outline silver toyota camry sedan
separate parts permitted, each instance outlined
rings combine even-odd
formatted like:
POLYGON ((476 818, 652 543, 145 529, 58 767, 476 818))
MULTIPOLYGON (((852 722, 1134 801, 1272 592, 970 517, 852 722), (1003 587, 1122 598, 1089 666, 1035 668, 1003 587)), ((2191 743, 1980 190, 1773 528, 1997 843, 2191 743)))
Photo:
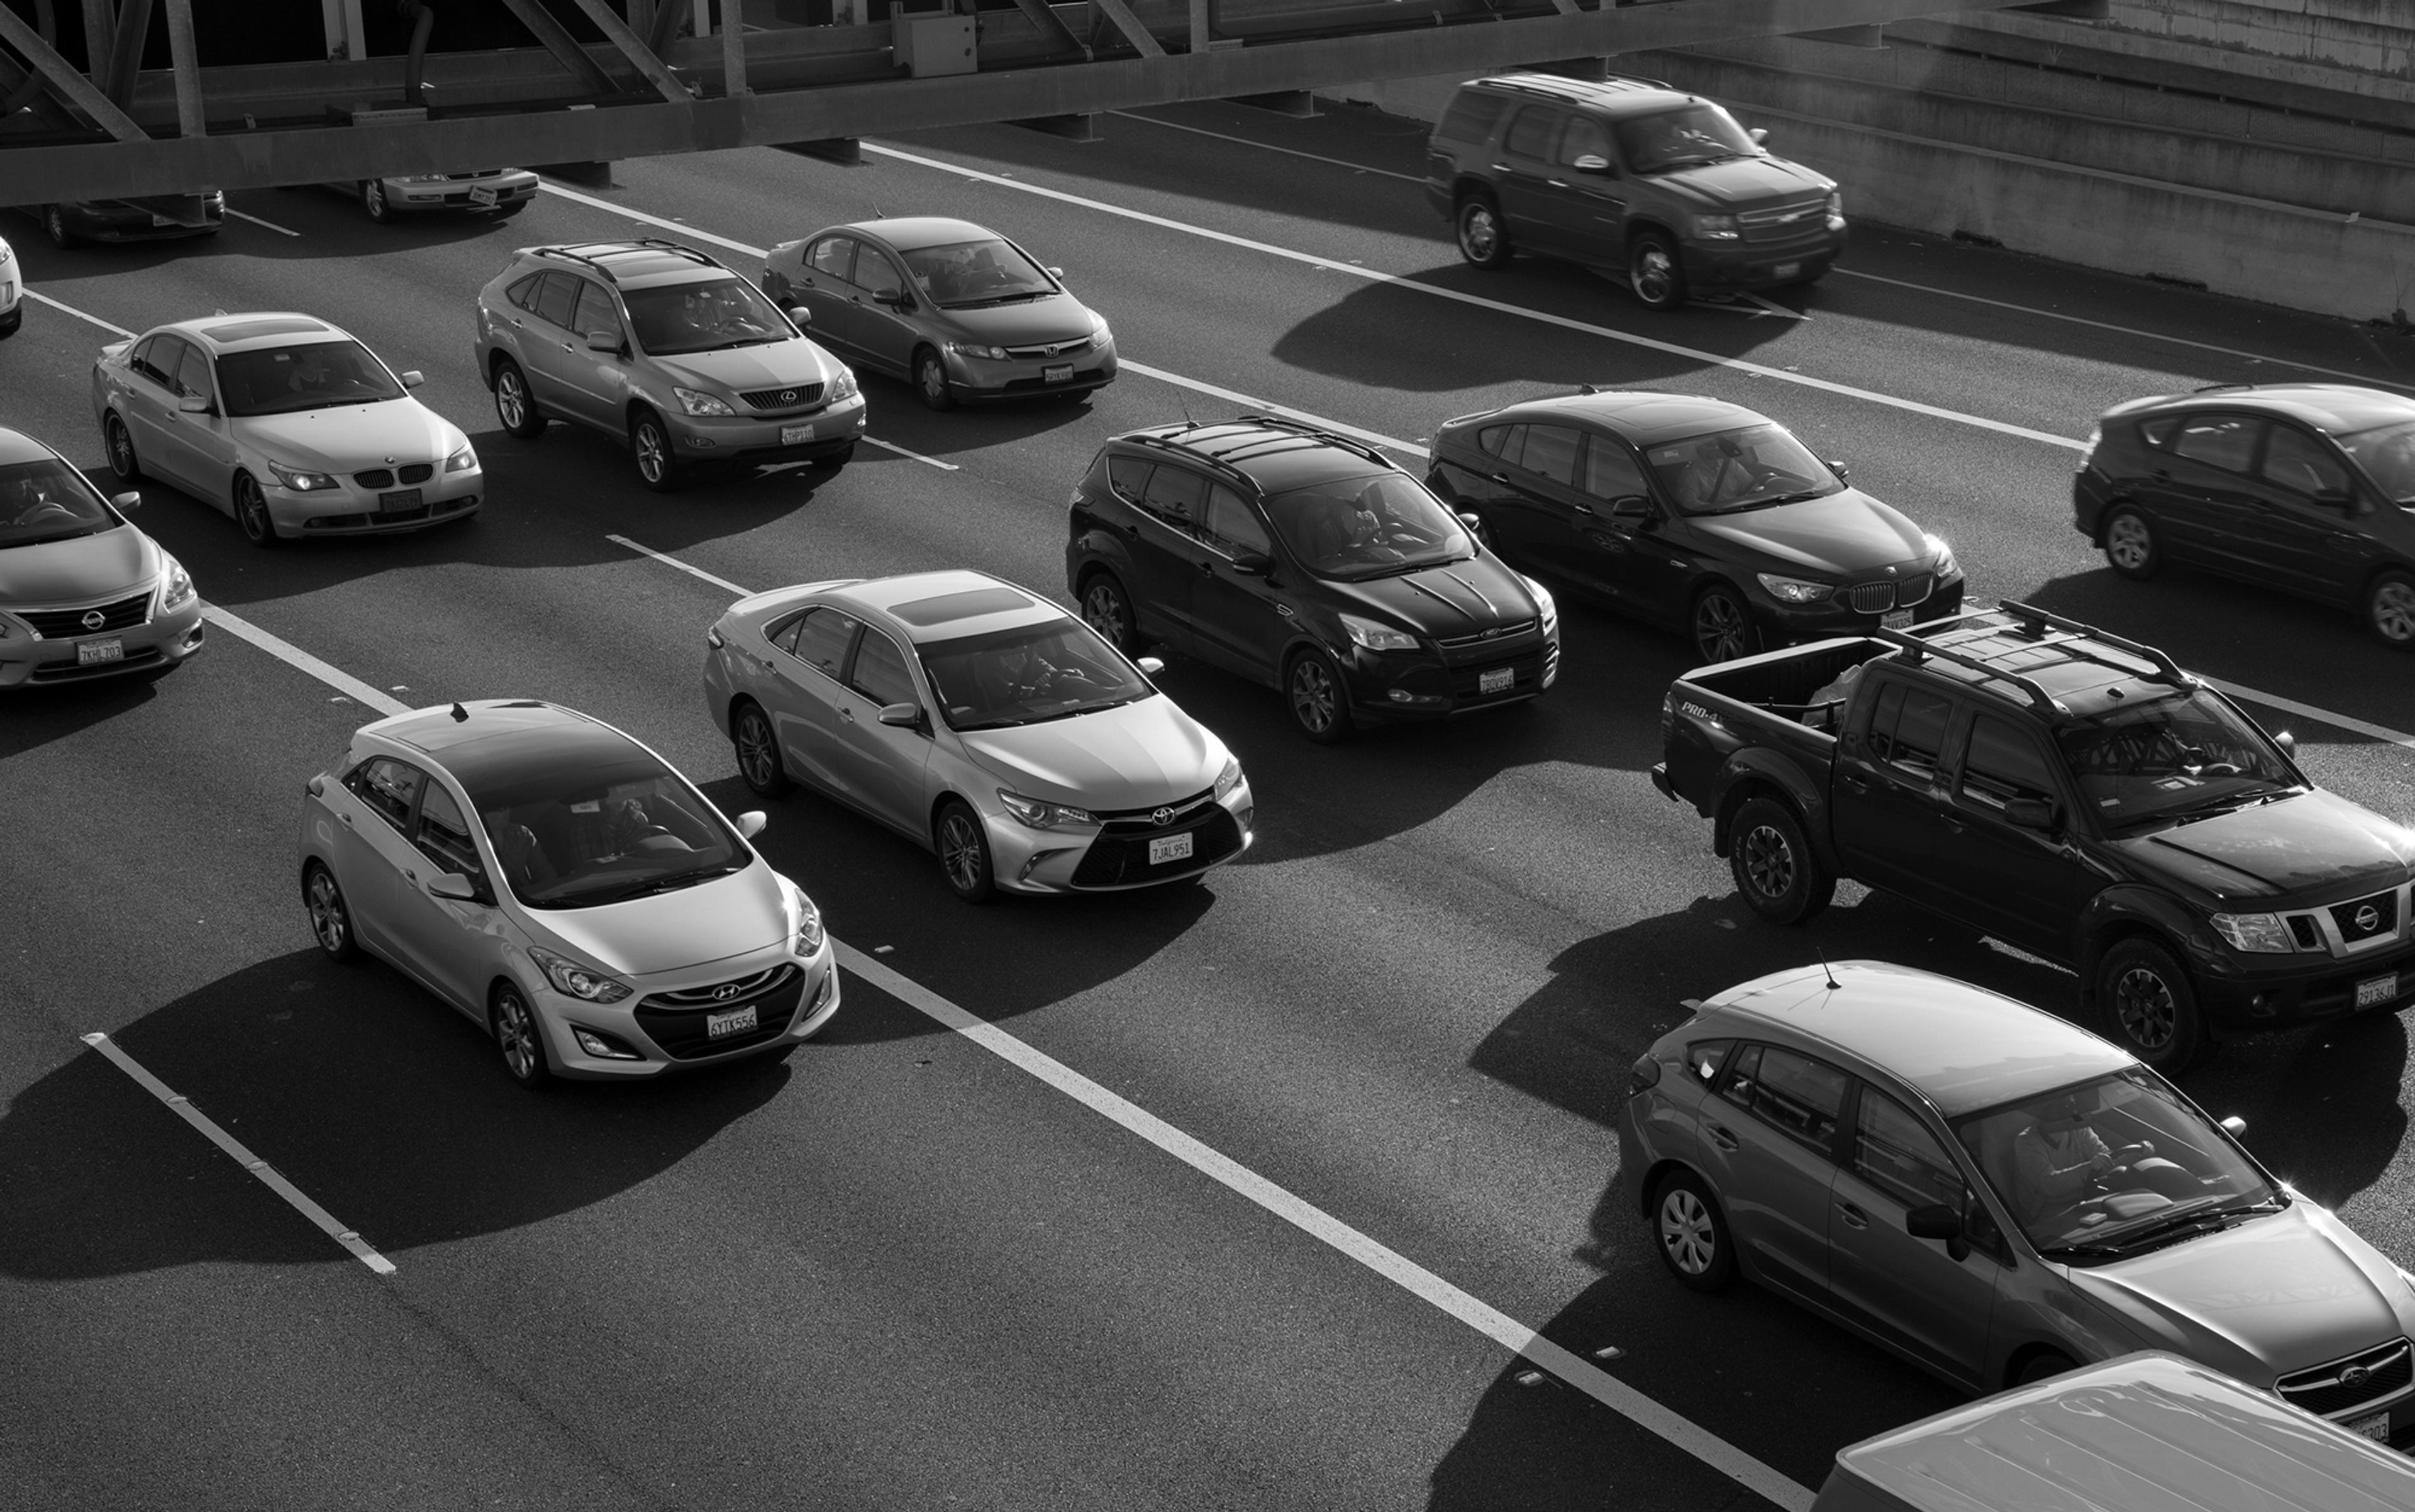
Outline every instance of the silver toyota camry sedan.
POLYGON ((2265 1171, 2239 1143, 2240 1122, 2216 1123, 2170 1085, 2108 1042, 2027 1005, 1950 980, 1875 962, 1774 973, 1717 996, 1634 1063, 1622 1125, 1622 1179, 1632 1179, 1666 1265, 1686 1285, 1711 1291, 1741 1273, 1970 1391, 1995 1390, 2142 1348, 2181 1354, 2380 1442, 2415 1448, 2415 1280, 2334 1217, 2265 1171))
POLYGON ((1154 659, 1132 663, 1072 614, 1023 588, 977 571, 950 571, 802 585, 738 601, 708 633, 703 684, 712 719, 733 741, 742 777, 756 793, 774 798, 800 780, 847 802, 937 853, 947 886, 965 902, 985 902, 996 891, 1043 893, 1126 889, 1192 878, 1243 852, 1252 841, 1253 798, 1238 757, 1149 682, 1154 659))
POLYGON ((745 843, 765 822, 756 811, 730 820, 655 753, 610 726, 558 706, 532 700, 488 700, 407 712, 361 727, 339 765, 308 782, 300 831, 299 884, 314 935, 325 954, 341 962, 365 950, 386 961, 487 1029, 515 1081, 532 1088, 558 1077, 621 1081, 789 1049, 828 1024, 841 1000, 833 953, 814 902, 745 843))

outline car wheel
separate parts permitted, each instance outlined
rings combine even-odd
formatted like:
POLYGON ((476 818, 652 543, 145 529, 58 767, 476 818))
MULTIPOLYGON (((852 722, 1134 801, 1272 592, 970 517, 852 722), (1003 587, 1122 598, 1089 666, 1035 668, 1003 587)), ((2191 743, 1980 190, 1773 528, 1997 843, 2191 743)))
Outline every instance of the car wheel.
POLYGON ((50 240, 58 247, 65 248, 74 246, 80 239, 69 228, 63 211, 59 205, 52 204, 46 207, 43 217, 43 225, 50 240))
POLYGON ((314 862, 306 872, 303 891, 312 931, 322 952, 332 961, 347 964, 357 957, 358 948, 345 898, 337 881, 325 867, 314 862))
POLYGON ((978 816, 962 800, 951 800, 940 811, 934 832, 944 882, 960 901, 972 904, 987 903, 996 891, 992 858, 984 829, 978 816))
POLYGON ((1349 739, 1353 726, 1343 677, 1329 656, 1320 651, 1305 650, 1295 655, 1286 670, 1283 681, 1286 703, 1297 727, 1312 742, 1330 745, 1349 739))
POLYGON ((247 540, 262 549, 273 549, 281 544, 262 491, 255 480, 248 473, 236 473, 232 487, 232 502, 237 522, 247 540))
POLYGON ((2112 946, 2098 966, 2095 985, 2101 1034, 2164 1075, 2177 1074, 2192 1062, 2202 1041, 2202 1022, 2192 981, 2177 959, 2159 941, 2134 936, 2112 946))
POLYGON ((2115 508, 2103 526, 2103 547, 2108 564, 2118 575, 2135 581, 2152 577, 2162 565, 2158 541, 2150 519, 2137 508, 2125 505, 2115 508))
POLYGON ((651 410, 639 411, 630 427, 630 442, 637 472, 645 487, 653 492, 666 493, 677 490, 681 485, 680 468, 674 456, 672 441, 662 419, 651 410))
POLYGON ((359 197, 365 212, 369 219, 380 224, 387 223, 395 217, 395 213, 390 204, 382 180, 370 179, 360 182, 359 197))
POLYGON ((1741 595, 1731 586, 1719 582, 1702 591, 1695 601, 1690 621, 1695 651, 1707 664, 1721 663, 1755 653, 1762 649, 1760 631, 1741 595))
POLYGON ((2007 1385, 2014 1386, 2026 1385, 2078 1369, 2076 1361, 2057 1351, 2043 1350, 2027 1356, 2007 1385))
POLYGON ((952 410, 956 404, 942 359, 934 348, 924 347, 918 350, 913 360, 914 384, 919 397, 925 407, 936 412, 952 410))
POLYGON ((515 1082, 525 1089, 536 1090, 547 1085, 552 1074, 544 1046, 542 1028, 533 1011, 515 985, 506 982, 496 989, 490 1010, 491 1027, 505 1068, 515 1082))
POLYGON ((1708 1293, 1723 1289, 1736 1273, 1732 1241, 1717 1199, 1702 1178, 1688 1171, 1672 1172, 1660 1183, 1652 1205, 1656 1246, 1665 1265, 1680 1282, 1692 1289, 1708 1293))
POLYGON ((1811 850, 1799 820, 1789 805, 1770 798, 1753 798, 1740 806, 1729 831, 1729 858, 1737 891, 1757 914, 1772 922, 1790 925, 1808 921, 1826 907, 1834 896, 1835 881, 1811 850))
POLYGON ((505 358, 499 361, 494 374, 493 394, 496 413, 506 433, 519 440, 533 440, 542 436, 547 427, 547 419, 536 406, 522 371, 514 361, 505 358))
POLYGON ((1490 195, 1478 194, 1462 200, 1454 221, 1459 249, 1463 259, 1474 266, 1495 270, 1508 263, 1514 252, 1499 207, 1490 195))
POLYGON ((127 484, 137 483, 142 477, 139 459, 129 431, 119 416, 112 412, 104 420, 104 439, 112 470, 117 480, 127 484))
POLYGON ((1082 614, 1087 624, 1126 656, 1136 656, 1140 651, 1134 618, 1119 580, 1112 573, 1102 571, 1093 575, 1084 586, 1081 600, 1082 614))
POLYGON ((792 790, 794 784, 786 771, 773 726, 759 706, 747 701, 740 705, 732 721, 732 737, 737 765, 742 780, 752 791, 765 798, 779 798, 792 790))
POLYGON ((2378 576, 2366 591, 2363 620, 2367 631, 2383 644, 2398 651, 2415 651, 2415 577, 2403 571, 2390 570, 2378 576))
POLYGON ((1670 310, 1684 305, 1688 295, 1682 266, 1673 247, 1663 233, 1646 231, 1636 238, 1629 253, 1628 281, 1633 293, 1646 307, 1658 310, 1670 310))

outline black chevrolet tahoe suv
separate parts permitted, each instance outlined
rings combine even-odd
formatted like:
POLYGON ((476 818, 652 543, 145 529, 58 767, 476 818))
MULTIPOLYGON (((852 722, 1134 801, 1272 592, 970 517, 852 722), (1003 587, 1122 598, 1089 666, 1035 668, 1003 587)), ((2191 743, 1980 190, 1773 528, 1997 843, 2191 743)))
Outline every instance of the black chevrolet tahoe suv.
POLYGON ((2025 605, 2008 603, 1910 631, 1808 645, 1695 670, 1672 683, 1661 713, 1665 762, 1653 770, 1655 785, 1716 821, 1715 843, 1749 906, 1778 923, 1804 921, 1824 907, 1840 876, 1898 893, 2020 948, 2074 966, 2097 1029, 2159 1070, 2184 1067, 2212 1024, 2235 1029, 2275 1028, 2328 1016, 2401 1009, 2415 1001, 2415 831, 2314 786, 2294 763, 2288 736, 2271 737, 2228 699, 2152 650, 2025 605))

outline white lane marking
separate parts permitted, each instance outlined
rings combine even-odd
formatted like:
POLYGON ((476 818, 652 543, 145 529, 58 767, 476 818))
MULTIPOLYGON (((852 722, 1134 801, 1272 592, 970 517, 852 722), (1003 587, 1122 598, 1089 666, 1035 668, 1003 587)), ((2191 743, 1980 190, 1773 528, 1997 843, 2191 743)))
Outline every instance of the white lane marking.
POLYGON ((2333 726, 2415 750, 2415 735, 2324 710, 2320 708, 2223 680, 2208 678, 2207 682, 2228 695, 2321 721, 2333 726))
POLYGON ((699 230, 679 221, 633 209, 611 201, 562 187, 548 180, 540 180, 540 187, 545 192, 625 218, 652 226, 754 257, 766 256, 765 249, 699 230))
POLYGON ((2087 450, 2084 441, 1638 335, 1553 313, 1423 282, 1408 277, 1378 271, 977 170, 958 164, 864 141, 862 151, 1179 232, 1222 243, 1432 297, 1478 307, 1682 358, 2075 451, 2087 450))
POLYGON ((862 438, 865 442, 913 460, 945 471, 961 471, 959 465, 923 455, 895 444, 865 435, 862 438))
POLYGON ((98 317, 41 293, 28 286, 22 291, 24 297, 32 299, 104 329, 123 337, 132 338, 137 333, 125 329, 98 317))
POLYGON ((1808 322, 1812 318, 1808 314, 1792 309, 1774 302, 1757 293, 1747 292, 1741 297, 1761 307, 1756 315, 1772 315, 1783 318, 1808 322))
POLYGON ((1423 457, 1429 455, 1426 447, 1326 417, 1119 357, 1119 370, 1132 372, 1261 412, 1277 413, 1373 444, 1423 457))
POLYGON ((1790 1512, 1808 1512, 1813 1492, 1737 1446, 1664 1406, 1529 1327, 1258 1174, 1033 1047, 851 947, 837 942, 838 960, 848 971, 1385 1279, 1673 1445, 1790 1512))
POLYGON ((1425 182, 1420 176, 1383 170, 1345 160, 1174 122, 1129 111, 1113 111, 1108 113, 1172 129, 1237 143, 1261 150, 1312 160, 1345 169, 1355 172, 1421 184, 1425 182))
POLYGON ((229 208, 224 213, 290 237, 299 237, 301 233, 260 217, 229 208))
POLYGON ((2379 383, 2401 388, 2415 388, 2415 382, 2377 377, 2134 327, 1896 278, 1840 266, 1832 268, 1832 276, 1856 278, 1942 297, 1957 299, 2038 318, 2059 321, 2110 332, 2368 383, 2379 383))
POLYGON ((742 598, 751 596, 751 591, 671 556, 618 534, 608 534, 607 539, 626 548, 651 558, 675 569, 730 591, 742 598))
POLYGON ((392 1275, 397 1267, 352 1229, 347 1228, 289 1180, 135 1060, 104 1033, 92 1032, 79 1038, 109 1060, 341 1246, 376 1274, 392 1275))
POLYGON ((202 618, 348 695, 354 700, 389 716, 409 711, 411 707, 278 636, 213 604, 203 604, 202 618))

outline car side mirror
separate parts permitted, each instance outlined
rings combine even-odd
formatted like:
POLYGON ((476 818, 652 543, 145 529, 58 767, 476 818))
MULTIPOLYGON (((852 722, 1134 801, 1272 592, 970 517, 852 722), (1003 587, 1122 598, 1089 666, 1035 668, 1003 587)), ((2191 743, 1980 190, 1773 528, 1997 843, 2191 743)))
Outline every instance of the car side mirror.
POLYGON ((802 328, 811 324, 812 317, 810 310, 802 305, 787 307, 785 312, 793 322, 802 328))
POLYGON ((1610 517, 1614 520, 1641 523, 1651 518, 1652 510, 1648 499, 1640 495, 1628 495, 1611 500, 1610 517))
POLYGON ((111 503, 119 510, 129 510, 139 507, 142 502, 142 497, 139 491, 129 490, 111 496, 111 503))
POLYGON ((2235 1139, 2243 1138, 2247 1126, 2246 1121, 2239 1115, 2230 1115, 2219 1120, 2219 1127, 2235 1139))
POLYGON ((588 350, 601 353, 619 353, 622 340, 617 332, 592 332, 585 337, 585 344, 588 350))
POLYGON ((2037 831, 2048 831, 2055 828, 2056 820, 2055 805, 2050 801, 2029 798, 2015 798, 2006 801, 2003 810, 2005 820, 2016 827, 2037 831))
POLYGON ((1826 464, 1840 482, 1848 480, 1850 475, 1848 467, 1840 459, 1826 459, 1826 464))
POLYGON ((466 876, 456 873, 446 873, 431 877, 427 885, 427 890, 431 896, 460 901, 474 901, 477 895, 475 884, 466 876))
POLYGON ((1769 137, 1769 130, 1764 127, 1753 127, 1748 130, 1748 134, 1756 146, 1765 146, 1769 137))
POLYGON ((1569 165, 1575 172, 1596 175, 1612 175, 1615 171, 1610 160, 1602 155, 1588 153, 1578 156, 1569 165))
POLYGON ((2353 493, 2346 489, 2318 489, 2311 497, 2317 505, 2339 510, 2345 513, 2352 510, 2355 502, 2353 493))
POLYGON ((1135 665, 1143 674, 1153 678, 1163 673, 1166 664, 1162 658, 1151 655, 1145 655, 1136 660, 1135 665))
POLYGON ((871 297, 875 305, 893 308, 904 308, 906 297, 902 291, 892 290, 874 292, 871 297))
POLYGON ((1968 1256, 1970 1248, 1964 1234, 1965 1225, 1961 1216, 1949 1205, 1934 1204, 1908 1210, 1905 1219, 1907 1232, 1914 1238, 1945 1241, 1949 1257, 1958 1262, 1968 1256))
POLYGON ((2284 730, 2273 737, 2274 742, 2286 755, 2294 756, 2295 743, 2294 737, 2290 732, 2284 730))
POLYGON ((921 707, 915 703, 907 701, 886 705, 879 710, 877 718, 881 725, 906 728, 919 728, 922 717, 921 707))
POLYGON ((414 389, 425 384, 426 380, 424 374, 418 370, 406 370, 399 375, 400 383, 407 389, 414 389))
POLYGON ((1245 550, 1232 560, 1232 568, 1237 574, 1256 577, 1266 577, 1273 569, 1273 560, 1268 554, 1245 550))
POLYGON ((1051 277, 1062 281, 1065 276, 1063 268, 1057 266, 1048 266, 1044 270, 1051 277))
POLYGON ((180 412, 190 414, 205 414, 211 412, 211 401, 205 397, 195 395, 186 395, 179 398, 178 407, 180 412))
POLYGON ((735 827, 742 837, 750 839, 761 832, 768 826, 768 816, 762 811, 746 811, 736 816, 735 827))

